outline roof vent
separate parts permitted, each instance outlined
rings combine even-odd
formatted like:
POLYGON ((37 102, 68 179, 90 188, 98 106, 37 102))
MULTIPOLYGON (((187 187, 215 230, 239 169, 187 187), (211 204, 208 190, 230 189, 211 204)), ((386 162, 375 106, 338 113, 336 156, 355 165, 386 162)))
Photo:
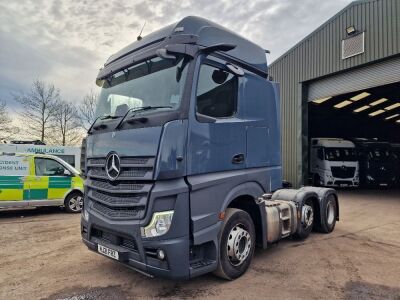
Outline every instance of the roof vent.
POLYGON ((343 40, 342 41, 342 59, 346 59, 353 56, 364 53, 365 48, 364 45, 364 32, 363 32, 356 35, 354 35, 343 40))

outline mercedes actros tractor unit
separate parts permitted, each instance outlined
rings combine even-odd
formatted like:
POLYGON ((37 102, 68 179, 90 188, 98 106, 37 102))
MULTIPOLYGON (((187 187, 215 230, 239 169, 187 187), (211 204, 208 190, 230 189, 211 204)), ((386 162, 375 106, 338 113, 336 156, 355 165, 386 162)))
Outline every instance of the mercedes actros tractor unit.
POLYGON ((338 138, 311 138, 310 155, 310 171, 313 184, 317 186, 336 187, 340 187, 344 186, 349 187, 359 187, 359 163, 355 146, 351 141, 338 138))
POLYGON ((101 88, 96 111, 97 116, 82 146, 83 170, 86 177, 81 225, 82 239, 89 249, 122 263, 144 274, 177 279, 190 278, 210 272, 229 280, 239 277, 248 269, 256 246, 266 249, 281 239, 289 237, 305 239, 313 229, 328 233, 332 231, 339 216, 338 198, 335 190, 328 188, 304 187, 297 189, 282 189, 282 177, 279 85, 269 79, 265 50, 246 39, 210 21, 196 17, 187 17, 177 23, 163 28, 136 41, 110 57, 99 72, 96 82, 101 88))

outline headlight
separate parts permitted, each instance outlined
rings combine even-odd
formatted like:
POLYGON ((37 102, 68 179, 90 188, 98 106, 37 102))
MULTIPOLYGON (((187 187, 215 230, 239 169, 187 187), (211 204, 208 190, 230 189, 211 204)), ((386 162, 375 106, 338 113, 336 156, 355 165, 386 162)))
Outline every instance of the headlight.
POLYGON ((89 214, 86 209, 83 209, 82 214, 83 218, 87 223, 89 219, 89 214))
POLYGON ((168 232, 169 229, 171 225, 174 212, 172 209, 171 211, 157 212, 153 214, 150 224, 145 227, 142 227, 141 230, 142 237, 153 237, 160 236, 168 232))

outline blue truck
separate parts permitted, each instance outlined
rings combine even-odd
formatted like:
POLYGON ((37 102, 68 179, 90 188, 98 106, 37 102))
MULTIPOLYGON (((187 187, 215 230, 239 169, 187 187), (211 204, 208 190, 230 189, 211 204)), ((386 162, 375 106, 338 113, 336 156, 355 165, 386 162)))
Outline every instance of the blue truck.
POLYGON ((299 189, 283 188, 281 154, 279 85, 269 79, 265 50, 233 32, 205 19, 197 17, 188 17, 137 40, 109 58, 98 74, 96 82, 101 89, 96 110, 97 117, 82 146, 83 170, 86 177, 84 203, 81 220, 81 233, 83 241, 89 249, 122 263, 146 275, 178 279, 185 279, 211 272, 225 279, 232 280, 244 274, 250 265, 256 245, 264 249, 286 237, 305 239, 313 229, 328 233, 332 231, 339 216, 339 202, 335 190, 326 188, 304 187, 299 189))

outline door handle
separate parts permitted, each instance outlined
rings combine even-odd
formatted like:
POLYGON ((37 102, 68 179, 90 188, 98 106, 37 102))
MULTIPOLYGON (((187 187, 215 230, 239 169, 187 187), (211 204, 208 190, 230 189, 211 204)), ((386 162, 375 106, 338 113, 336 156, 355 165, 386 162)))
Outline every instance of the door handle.
POLYGON ((244 154, 240 153, 241 154, 237 154, 233 156, 232 161, 233 164, 240 164, 244 162, 244 154))

